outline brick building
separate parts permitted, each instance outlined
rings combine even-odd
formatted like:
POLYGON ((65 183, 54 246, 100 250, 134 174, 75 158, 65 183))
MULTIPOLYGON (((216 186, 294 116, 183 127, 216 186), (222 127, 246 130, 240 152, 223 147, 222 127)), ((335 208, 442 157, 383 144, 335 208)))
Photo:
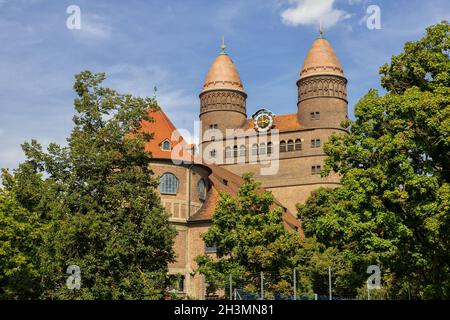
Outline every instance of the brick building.
POLYGON ((283 208, 285 226, 300 233, 300 225, 295 216, 295 204, 304 202, 312 191, 320 187, 339 187, 339 176, 333 175, 323 178, 319 175, 325 157, 323 145, 332 132, 346 132, 339 124, 347 118, 346 79, 341 65, 329 42, 320 35, 313 43, 305 59, 297 81, 298 99, 296 113, 279 115, 267 109, 261 109, 248 118, 246 104, 247 95, 235 65, 223 46, 208 72, 200 96, 200 138, 198 149, 187 143, 178 133, 175 127, 162 110, 152 112, 151 116, 156 121, 144 124, 144 129, 154 133, 154 137, 146 147, 152 153, 151 168, 160 179, 159 190, 164 207, 171 215, 171 221, 178 230, 175 246, 177 261, 169 266, 169 273, 181 275, 178 291, 182 294, 195 298, 204 298, 205 285, 202 276, 195 274, 195 257, 205 253, 214 254, 214 248, 207 248, 199 235, 209 227, 220 190, 234 195, 242 182, 241 175, 246 172, 252 172, 256 180, 261 181, 264 189, 273 191, 277 205, 283 208))

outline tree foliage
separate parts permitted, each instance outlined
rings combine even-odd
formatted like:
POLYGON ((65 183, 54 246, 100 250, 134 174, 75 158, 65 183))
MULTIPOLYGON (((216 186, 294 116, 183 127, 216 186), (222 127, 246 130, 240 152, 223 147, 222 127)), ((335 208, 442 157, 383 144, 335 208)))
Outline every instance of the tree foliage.
MULTIPOLYGON (((5 176, 9 190, 15 186, 8 182, 22 176, 21 186, 12 199, 18 201, 29 221, 29 227, 33 228, 33 213, 47 220, 46 230, 38 244, 40 287, 40 297, 55 299, 151 299, 160 298, 165 287, 167 264, 175 258, 172 247, 176 230, 168 223, 168 216, 163 209, 156 191, 158 181, 154 178, 148 164, 150 154, 144 150, 144 145, 152 136, 141 131, 142 120, 148 120, 147 107, 158 108, 152 100, 118 93, 114 90, 100 86, 106 76, 85 71, 77 75, 74 87, 78 97, 74 101, 76 113, 73 119, 74 127, 66 147, 51 143, 45 152, 36 140, 22 145, 28 161, 16 170, 13 176, 5 176), (66 270, 69 265, 78 265, 81 270, 81 290, 69 290, 66 286, 66 270), (32 189, 38 185, 42 186, 37 194, 32 189), (30 187, 23 189, 28 177, 30 187)), ((19 220, 13 216, 8 219, 19 220)))
MULTIPOLYGON (((285 228, 283 221, 283 211, 275 202, 271 192, 262 190, 259 183, 254 181, 249 173, 243 176, 244 181, 235 197, 226 193, 221 193, 214 213, 211 227, 201 236, 209 247, 215 245, 217 249, 215 257, 207 254, 197 257, 198 272, 205 275, 209 292, 214 292, 218 289, 228 289, 230 274, 232 279, 233 286, 243 289, 247 292, 258 293, 260 286, 260 272, 264 273, 265 293, 266 298, 278 294, 293 297, 293 269, 297 269, 297 295, 311 295, 316 292, 327 295, 328 289, 328 267, 332 266, 338 270, 343 270, 347 268, 345 261, 342 256, 335 256, 332 249, 326 249, 323 245, 317 244, 314 238, 303 239, 296 233, 285 228)), ((338 291, 343 288, 340 284, 336 287, 338 291)), ((229 294, 228 290, 224 291, 229 294)))
POLYGON ((236 278, 246 277, 253 278, 250 282, 258 283, 257 277, 260 271, 269 270, 280 270, 289 266, 298 237, 294 232, 286 231, 283 225, 282 211, 279 207, 273 206, 274 200, 271 192, 262 192, 258 184, 252 180, 250 174, 246 174, 236 197, 226 193, 221 193, 213 217, 212 225, 202 237, 207 245, 217 247, 217 260, 208 255, 204 255, 197 258, 200 273, 205 274, 210 284, 224 284, 230 274, 236 278))
MULTIPOLYGON (((355 105, 355 121, 348 121, 342 125, 349 128, 349 134, 333 135, 325 146, 327 157, 324 175, 332 170, 342 175, 342 187, 334 190, 321 189, 314 193, 304 205, 297 208, 307 236, 316 236, 319 242, 350 254, 355 275, 364 275, 364 269, 370 264, 377 264, 393 278, 389 294, 404 295, 407 287, 411 285, 415 298, 450 298, 450 243, 449 239, 450 221, 450 60, 450 27, 447 21, 427 29, 426 37, 418 41, 407 43, 402 54, 392 57, 391 63, 381 67, 382 83, 388 92, 382 97, 373 89, 355 105)), ((364 278, 356 276, 355 281, 363 284, 364 278)))
POLYGON ((37 195, 35 194, 36 190, 28 189, 22 185, 21 189, 17 190, 20 177, 14 178, 5 171, 3 174, 4 188, 0 188, 0 295, 0 299, 24 299, 35 296, 40 292, 38 248, 42 242, 45 231, 45 222, 38 212, 28 210, 36 205, 31 204, 37 195), (25 200, 23 205, 20 200, 25 200), (24 194, 28 195, 25 199, 24 194))

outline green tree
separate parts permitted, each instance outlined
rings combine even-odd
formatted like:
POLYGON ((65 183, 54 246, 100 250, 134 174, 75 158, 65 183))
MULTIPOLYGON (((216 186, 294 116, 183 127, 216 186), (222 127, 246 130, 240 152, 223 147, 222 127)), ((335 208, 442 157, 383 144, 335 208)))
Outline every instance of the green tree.
POLYGON ((343 126, 349 128, 349 134, 333 135, 325 146, 325 151, 328 156, 323 174, 327 174, 332 170, 342 175, 342 187, 334 190, 321 189, 314 193, 304 205, 298 206, 298 212, 307 236, 316 236, 318 241, 348 255, 352 265, 355 283, 362 285, 366 277, 365 270, 369 264, 379 264, 382 270, 389 273, 391 287, 388 295, 406 295, 407 288, 411 286, 414 296, 421 298, 450 298, 450 186, 449 182, 450 146, 450 25, 446 21, 427 29, 426 37, 418 41, 407 43, 402 54, 392 57, 391 63, 381 67, 382 84, 388 92, 382 97, 373 89, 355 106, 355 121, 346 121, 343 126))
POLYGON ((210 285, 210 291, 214 291, 218 288, 224 288, 230 274, 235 279, 248 279, 246 285, 250 288, 257 291, 259 280, 259 272, 264 271, 277 271, 276 275, 269 279, 273 284, 281 286, 283 270, 292 266, 290 261, 295 254, 296 244, 299 240, 297 234, 284 228, 281 209, 274 205, 274 199, 271 192, 262 191, 259 187, 260 184, 252 180, 250 174, 245 174, 243 183, 240 188, 236 197, 226 193, 221 192, 213 217, 212 225, 202 237, 207 245, 211 246, 215 245, 217 249, 217 258, 206 255, 197 257, 198 271, 206 276, 206 280, 210 285))
MULTIPOLYGON (((21 203, 30 203, 46 212, 49 221, 44 238, 39 248, 39 264, 42 290, 41 297, 55 299, 160 299, 166 284, 167 264, 174 260, 173 243, 176 231, 169 223, 167 213, 163 210, 156 189, 158 182, 153 176, 148 163, 150 155, 144 148, 144 143, 152 137, 141 130, 142 120, 150 121, 147 110, 158 106, 151 100, 118 93, 114 90, 100 86, 106 76, 85 71, 76 76, 74 88, 78 96, 74 101, 76 113, 73 119, 74 127, 66 147, 51 143, 45 152, 39 143, 33 140, 22 145, 27 157, 26 166, 38 174, 43 173, 43 195, 33 203, 34 193, 24 194, 21 203), (66 270, 69 265, 78 265, 81 270, 81 290, 69 290, 66 286, 66 270)), ((14 175, 24 174, 22 165, 14 175)))
MULTIPOLYGON (((39 296, 40 291, 39 258, 38 260, 39 247, 42 242, 43 236, 45 232, 45 222, 37 211, 32 210, 37 206, 36 201, 39 197, 38 192, 39 188, 26 188, 33 185, 33 174, 28 175, 27 185, 21 184, 20 177, 15 178, 5 170, 2 175, 2 181, 4 186, 0 188, 0 299, 24 299, 35 298, 39 296), (27 199, 22 205, 21 200, 25 200, 24 195, 27 199)), ((36 181, 41 181, 39 176, 36 181)), ((22 171, 26 171, 25 167, 22 171)))

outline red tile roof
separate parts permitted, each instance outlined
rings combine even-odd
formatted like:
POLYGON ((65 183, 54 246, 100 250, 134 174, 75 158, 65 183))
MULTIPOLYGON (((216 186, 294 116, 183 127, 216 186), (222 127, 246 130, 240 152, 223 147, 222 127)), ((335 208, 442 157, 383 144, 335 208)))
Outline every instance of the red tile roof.
MULTIPOLYGON (((189 220, 192 221, 210 221, 214 213, 219 196, 219 192, 223 191, 235 196, 237 195, 239 188, 243 182, 243 178, 221 167, 214 164, 208 165, 207 166, 211 171, 209 178, 212 184, 212 186, 209 192, 207 199, 203 205, 189 220), (222 183, 226 179, 226 184, 222 183)), ((303 234, 299 220, 294 217, 278 200, 274 198, 275 205, 284 209, 283 218, 284 225, 287 229, 296 230, 299 235, 303 236, 303 234)), ((265 191, 262 187, 261 192, 265 191)))
MULTIPOLYGON (((153 138, 147 143, 145 147, 147 151, 151 152, 151 157, 161 159, 173 159, 172 151, 162 150, 161 145, 166 139, 172 142, 172 148, 181 147, 181 154, 175 156, 176 158, 184 160, 193 161, 194 159, 190 151, 193 145, 187 143, 179 133, 174 125, 163 111, 160 109, 153 111, 149 109, 149 115, 153 121, 143 121, 142 126, 142 130, 153 134, 153 138), (179 138, 172 140, 173 137, 179 138)), ((219 196, 219 192, 224 191, 236 197, 239 188, 244 181, 241 177, 221 167, 214 164, 204 164, 196 158, 195 163, 209 168, 210 172, 209 179, 212 185, 206 200, 203 205, 194 215, 190 217, 189 221, 193 222, 198 221, 211 221, 217 202, 219 196)), ((300 222, 289 212, 284 208, 280 202, 275 199, 275 204, 281 207, 286 211, 283 215, 284 225, 290 229, 298 228, 298 233, 302 235, 300 222)), ((276 116, 274 123, 279 125, 286 124, 286 127, 293 127, 294 121, 294 115, 296 124, 296 114, 290 115, 276 116)), ((261 188, 261 191, 265 190, 261 188)))
POLYGON ((142 131, 153 133, 153 138, 146 144, 145 149, 151 153, 152 158, 172 159, 172 150, 162 150, 161 146, 165 140, 169 140, 173 149, 176 148, 181 148, 181 153, 176 155, 177 158, 190 160, 190 149, 192 145, 186 142, 166 114, 160 109, 154 111, 149 108, 148 112, 152 121, 142 121, 142 131))
MULTIPOLYGON (((297 113, 293 113, 295 114, 274 115, 273 118, 273 125, 272 129, 277 129, 281 132, 284 132, 304 129, 298 122, 297 113)), ((252 119, 247 119, 246 123, 245 123, 243 128, 246 132, 246 130, 254 128, 254 120, 252 119)))

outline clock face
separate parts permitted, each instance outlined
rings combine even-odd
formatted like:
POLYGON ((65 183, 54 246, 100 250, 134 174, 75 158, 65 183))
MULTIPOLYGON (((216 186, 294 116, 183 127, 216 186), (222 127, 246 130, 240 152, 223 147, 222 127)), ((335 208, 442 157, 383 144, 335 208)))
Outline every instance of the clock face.
POLYGON ((260 112, 254 119, 254 121, 256 129, 261 132, 262 131, 268 131, 271 127, 273 123, 273 119, 272 115, 268 112, 260 112))

